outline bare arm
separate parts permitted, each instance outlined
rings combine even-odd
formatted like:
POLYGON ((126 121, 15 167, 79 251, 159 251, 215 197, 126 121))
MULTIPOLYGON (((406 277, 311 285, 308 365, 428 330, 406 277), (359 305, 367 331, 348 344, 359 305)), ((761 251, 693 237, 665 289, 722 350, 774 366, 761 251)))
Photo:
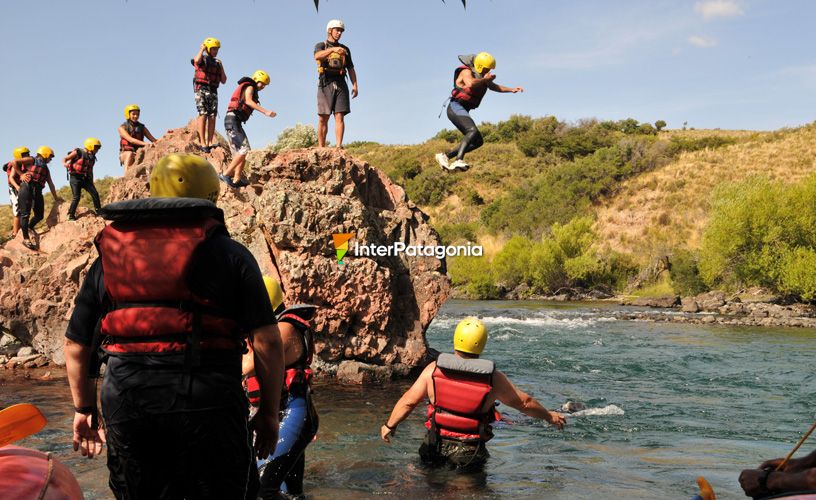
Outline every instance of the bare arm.
POLYGON ((220 72, 220 82, 221 84, 225 84, 227 82, 227 78, 223 65, 220 60, 216 60, 219 66, 220 72))
POLYGON ((258 458, 265 458, 275 450, 278 436, 278 419, 279 403, 282 386, 284 361, 282 343, 277 325, 273 324, 254 330, 251 334, 254 351, 254 367, 260 388, 261 400, 259 411, 252 420, 251 425, 256 432, 255 448, 258 458))
POLYGON ((503 403, 532 417, 542 419, 555 426, 559 429, 563 429, 565 422, 564 417, 543 407, 536 399, 517 388, 507 378, 502 372, 496 370, 493 381, 494 397, 503 403))
MULTIPOLYGON (((73 403, 76 408, 97 408, 95 385, 88 375, 92 348, 66 338, 64 345, 66 368, 73 403)), ((73 426, 73 445, 74 451, 81 450, 81 454, 90 458, 101 453, 102 445, 105 441, 104 431, 98 426, 98 417, 95 409, 90 415, 75 412, 73 426)))
POLYGON ((155 143, 157 139, 152 135, 146 127, 144 127, 144 133, 145 135, 150 141, 155 143))
POLYGON ((75 148, 67 155, 63 158, 63 165, 67 167, 70 162, 74 160, 77 156, 77 152, 75 148))
POLYGON ((202 43, 196 55, 194 56, 193 60, 195 65, 199 65, 203 56, 203 52, 205 49, 205 45, 202 43))
POLYGON ((349 68, 349 75, 351 79, 352 85, 352 98, 356 98, 358 94, 358 90, 357 77, 356 72, 354 68, 349 68))
POLYGON ((513 93, 522 92, 525 90, 521 87, 508 87, 502 86, 497 84, 492 81, 488 82, 488 88, 493 91, 503 93, 513 93))
POLYGON ((10 165, 14 172, 20 177, 22 181, 26 182, 30 181, 31 175, 30 173, 24 173, 22 169, 24 167, 33 165, 34 159, 30 157, 25 157, 27 158, 15 159, 10 162, 10 165))
MULTIPOLYGON (((147 144, 146 142, 133 138, 127 131, 124 126, 119 126, 118 130, 120 137, 124 139, 133 144, 140 146, 146 146, 147 144)), ((150 135, 146 132, 145 128, 146 135, 150 135)))
POLYGON ((50 172, 50 170, 46 179, 52 195, 55 202, 61 202, 62 200, 58 195, 56 191, 55 186, 51 178, 50 172))
POLYGON ((345 53, 345 49, 341 47, 331 47, 315 52, 314 55, 315 60, 320 61, 327 58, 331 53, 337 53, 342 55, 345 53))
POLYGON ((254 99, 253 93, 253 89, 248 86, 244 92, 244 100, 247 105, 251 108, 267 116, 272 117, 276 117, 276 112, 269 110, 267 110, 258 104, 254 99))
POLYGON ((486 86, 489 86, 495 78, 495 75, 489 73, 481 78, 476 78, 470 69, 463 69, 459 74, 463 88, 471 88, 475 89, 486 86))
POLYGON ((433 372, 436 367, 436 362, 430 364, 426 367, 412 386, 403 395, 395 405, 390 415, 385 424, 381 428, 381 438, 386 442, 390 443, 390 438, 396 428, 414 409, 425 398, 427 394, 428 381, 431 377, 433 372))

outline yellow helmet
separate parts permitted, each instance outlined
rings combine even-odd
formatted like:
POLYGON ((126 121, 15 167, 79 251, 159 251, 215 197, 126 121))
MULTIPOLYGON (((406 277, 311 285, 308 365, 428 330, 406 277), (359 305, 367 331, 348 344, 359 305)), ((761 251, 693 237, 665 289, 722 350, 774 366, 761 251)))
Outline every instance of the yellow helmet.
POLYGON ((267 85, 270 83, 270 79, 269 74, 262 70, 258 70, 253 73, 252 78, 255 82, 260 83, 267 85))
POLYGON ((152 197, 187 197, 204 199, 215 203, 218 197, 220 189, 219 179, 214 167, 205 159, 195 155, 179 154, 169 154, 162 158, 153 168, 150 178, 150 192, 152 197))
POLYGON ((19 147, 14 149, 13 152, 13 157, 16 159, 20 159, 26 156, 30 156, 30 150, 26 147, 22 146, 24 147, 19 147))
POLYGON ((278 281, 268 276, 264 275, 263 280, 274 312, 277 312, 279 308, 283 305, 283 292, 278 281))
POLYGON ((203 43, 208 53, 209 54, 212 48, 220 48, 221 44, 219 40, 215 38, 209 37, 211 38, 206 38, 203 43))
POLYGON ((454 338, 454 349, 458 351, 476 355, 480 355, 484 349, 488 336, 486 327, 480 320, 474 317, 467 317, 460 322, 455 329, 454 338))
POLYGON ((89 151, 93 151, 96 149, 101 149, 101 143, 98 138, 89 137, 84 141, 84 145, 85 149, 89 151))
POLYGON ((134 104, 129 104, 131 105, 126 106, 124 110, 125 118, 129 120, 130 114, 130 112, 135 111, 140 111, 140 109, 138 105, 134 104))
POLYGON ((53 149, 47 146, 40 146, 36 151, 36 153, 45 159, 53 158, 54 154, 53 149))
POLYGON ((490 54, 486 52, 479 52, 474 59, 473 64, 476 71, 481 74, 485 73, 485 69, 495 69, 496 65, 495 58, 490 54))

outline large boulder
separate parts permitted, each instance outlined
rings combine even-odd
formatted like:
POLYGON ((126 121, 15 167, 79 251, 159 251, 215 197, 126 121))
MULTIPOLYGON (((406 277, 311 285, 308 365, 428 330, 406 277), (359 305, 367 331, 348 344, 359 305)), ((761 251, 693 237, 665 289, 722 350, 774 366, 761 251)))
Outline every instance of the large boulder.
MULTIPOLYGON (((218 205, 223 209, 230 234, 253 252, 263 272, 281 280, 287 304, 310 303, 320 307, 315 319, 316 353, 322 361, 334 366, 348 359, 368 364, 417 366, 428 350, 423 333, 451 291, 444 259, 407 255, 361 256, 354 253, 354 244, 440 246, 442 241, 427 222, 427 216, 382 172, 340 150, 323 148, 288 151, 278 155, 265 151, 250 153, 251 186, 238 190, 223 185, 218 205), (353 233, 350 251, 339 264, 333 238, 336 233, 353 233)), ((0 248, 0 326, 58 363, 62 363, 62 339, 78 288, 96 255, 92 237, 104 226, 104 221, 81 210, 78 222, 66 222, 64 204, 47 232, 41 235, 39 252, 30 252, 16 240, 0 248)), ((172 152, 191 152, 192 127, 174 130, 140 152, 138 163, 112 185, 107 202, 148 196, 148 170, 165 154, 172 152)), ((218 148, 206 156, 219 170, 232 159, 226 148, 218 148)))

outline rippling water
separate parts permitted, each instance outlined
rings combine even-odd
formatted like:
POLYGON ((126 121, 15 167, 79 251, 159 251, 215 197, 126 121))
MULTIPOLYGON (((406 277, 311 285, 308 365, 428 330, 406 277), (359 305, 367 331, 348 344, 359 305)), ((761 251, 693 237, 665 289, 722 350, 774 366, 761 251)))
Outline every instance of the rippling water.
MULTIPOLYGON (((318 439, 307 451, 307 493, 313 498, 363 497, 468 498, 690 498, 697 490, 693 480, 700 474, 708 478, 720 498, 744 498, 736 480, 740 469, 757 466, 763 459, 786 455, 816 417, 816 382, 811 364, 816 354, 816 331, 617 321, 611 318, 611 306, 598 306, 508 302, 449 302, 429 329, 429 345, 441 351, 450 351, 451 332, 463 315, 481 315, 491 333, 485 354, 521 388, 552 409, 569 399, 583 401, 588 408, 620 407, 624 414, 570 417, 563 433, 506 407, 500 408, 510 423, 499 423, 489 447, 492 456, 483 475, 473 476, 424 469, 415 454, 423 435, 420 410, 401 426, 392 446, 379 442, 378 429, 409 382, 386 387, 362 388, 319 385, 314 396, 322 419, 318 439)), ((0 406, 25 401, 39 405, 50 419, 46 430, 20 444, 55 452, 73 468, 89 498, 109 498, 104 461, 83 459, 70 452, 71 404, 65 382, 5 382, 0 393, 0 406)), ((803 454, 816 447, 816 441, 803 447, 803 454)))

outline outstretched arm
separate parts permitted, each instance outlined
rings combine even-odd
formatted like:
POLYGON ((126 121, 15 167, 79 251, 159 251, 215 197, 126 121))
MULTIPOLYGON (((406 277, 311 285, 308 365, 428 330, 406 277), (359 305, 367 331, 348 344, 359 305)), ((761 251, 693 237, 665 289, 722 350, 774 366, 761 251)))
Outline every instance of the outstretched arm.
POLYGON ((385 424, 381 428, 381 437, 385 442, 390 443, 390 436, 393 435, 396 428, 414 409, 427 395, 427 384, 436 366, 435 362, 428 365, 408 391, 398 400, 385 424))
MULTIPOLYGON (((140 146, 146 146, 147 144, 146 142, 136 139, 129 134, 124 126, 119 126, 118 130, 120 137, 133 144, 140 146)), ((145 128, 146 135, 150 136, 149 135, 145 128)))
POLYGON ((513 93, 522 92, 525 90, 521 87, 507 87, 499 85, 491 81, 488 85, 488 88, 493 91, 503 93, 513 93))
POLYGON ((535 399, 529 395, 515 387, 502 372, 496 371, 494 374, 493 385, 495 398, 503 403, 532 417, 542 419, 561 430, 566 423, 565 418, 557 413, 549 411, 535 399))
POLYGON ((145 136, 152 142, 155 143, 157 139, 152 135, 146 127, 144 129, 145 136))
POLYGON ((267 116, 272 117, 276 117, 276 112, 269 110, 267 110, 261 106, 254 100, 253 91, 252 87, 247 87, 244 92, 244 100, 247 105, 251 108, 267 116))

